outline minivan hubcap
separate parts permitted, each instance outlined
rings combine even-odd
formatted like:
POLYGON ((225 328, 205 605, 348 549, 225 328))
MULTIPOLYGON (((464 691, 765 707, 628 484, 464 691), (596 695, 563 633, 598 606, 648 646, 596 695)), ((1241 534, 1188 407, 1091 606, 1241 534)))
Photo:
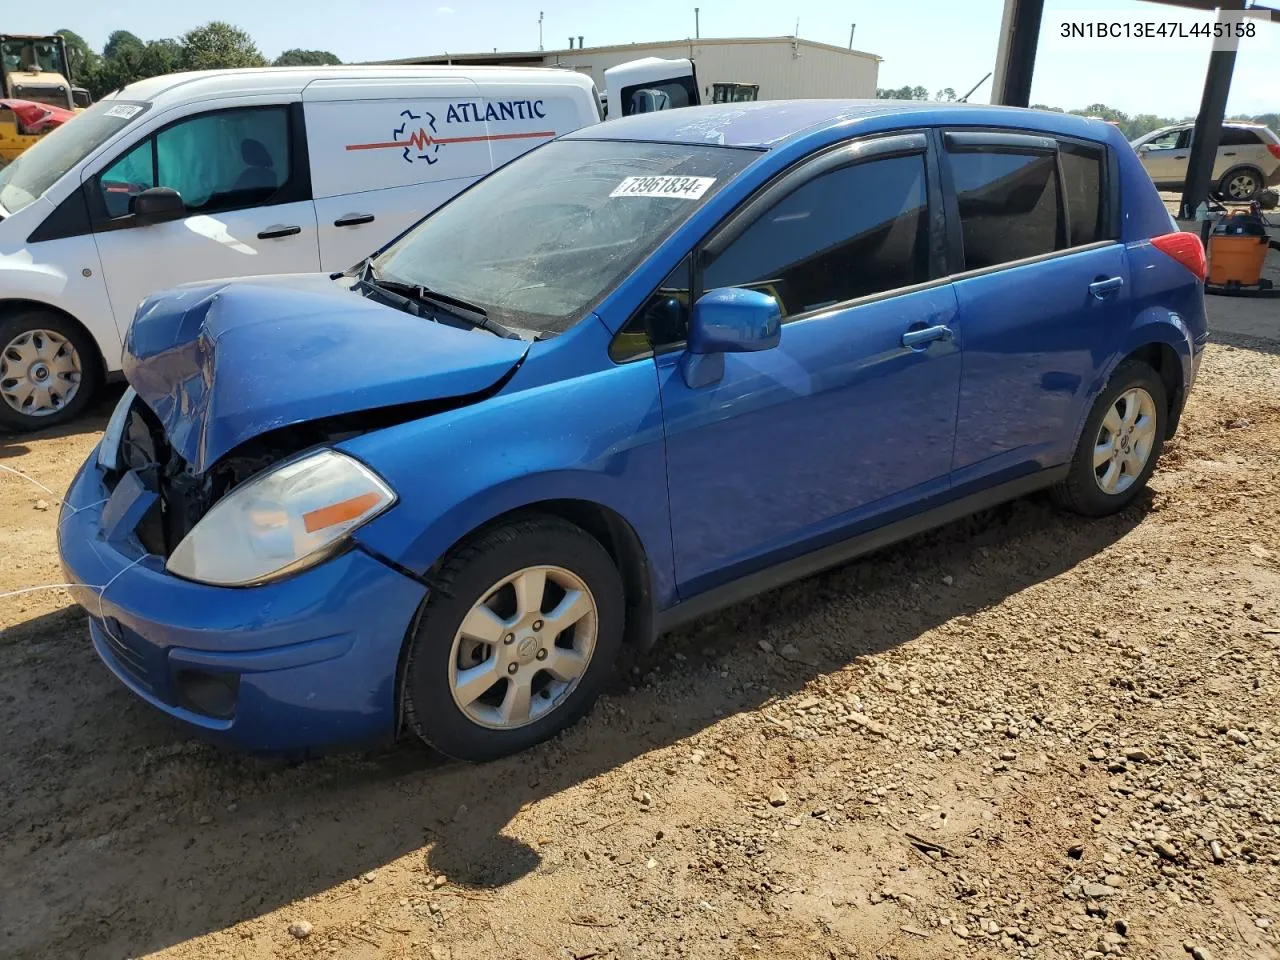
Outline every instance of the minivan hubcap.
POLYGON ((494 584, 466 615, 453 640, 449 663, 449 680, 454 702, 472 722, 491 729, 515 729, 541 719, 564 703, 584 675, 595 648, 599 616, 594 598, 585 583, 571 571, 555 565, 525 567, 494 584))
POLYGON ((1123 493, 1136 481, 1147 464, 1154 446, 1157 423, 1155 402, 1147 391, 1139 387, 1125 391, 1113 403, 1101 423, 1095 443, 1093 462, 1095 479, 1102 492, 1112 495, 1123 493))
POLYGON ((1232 198, 1243 199, 1250 197, 1256 192, 1257 186, 1253 175, 1247 174, 1239 174, 1232 178, 1228 185, 1228 193, 1232 198))
POLYGON ((66 408, 78 391, 81 380, 80 359, 73 345, 64 337, 53 331, 37 329, 23 332, 11 340, 0 353, 0 394, 9 407, 21 414, 37 417, 50 415, 66 408))

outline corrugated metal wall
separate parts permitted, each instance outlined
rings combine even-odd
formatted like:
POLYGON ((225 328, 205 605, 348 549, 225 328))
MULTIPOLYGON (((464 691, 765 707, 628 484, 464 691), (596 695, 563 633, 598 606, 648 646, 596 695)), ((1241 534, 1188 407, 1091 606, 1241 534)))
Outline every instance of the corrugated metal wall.
MULTIPOLYGON (((764 40, 752 42, 725 44, 700 44, 695 40, 686 47, 636 45, 617 51, 596 53, 590 50, 559 54, 559 65, 589 73, 600 90, 604 90, 604 69, 647 56, 667 58, 689 57, 693 59, 705 101, 709 100, 711 84, 715 82, 741 82, 759 84, 759 99, 874 98, 878 76, 878 61, 866 56, 789 40, 764 40)), ((549 56, 547 65, 556 65, 556 59, 549 56)))

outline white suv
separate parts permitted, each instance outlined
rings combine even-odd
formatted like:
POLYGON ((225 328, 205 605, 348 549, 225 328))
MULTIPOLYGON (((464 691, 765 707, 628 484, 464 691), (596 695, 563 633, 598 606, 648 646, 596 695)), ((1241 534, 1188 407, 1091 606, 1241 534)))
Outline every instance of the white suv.
MULTIPOLYGON (((1255 198, 1265 186, 1280 182, 1280 137, 1264 125, 1233 121, 1224 123, 1212 174, 1215 193, 1227 201, 1246 201, 1255 198)), ((1183 188, 1187 173, 1194 122, 1189 121, 1153 131, 1131 142, 1148 174, 1160 190, 1177 190, 1183 188)))

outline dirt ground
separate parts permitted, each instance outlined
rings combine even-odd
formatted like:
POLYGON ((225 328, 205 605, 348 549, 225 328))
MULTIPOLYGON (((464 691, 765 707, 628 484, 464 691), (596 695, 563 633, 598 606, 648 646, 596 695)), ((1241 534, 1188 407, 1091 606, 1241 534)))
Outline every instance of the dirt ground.
MULTIPOLYGON (((1093 523, 1059 513, 1041 497, 1018 502, 758 599, 662 639, 654 652, 622 666, 614 688, 575 730, 524 755, 481 767, 446 763, 415 746, 299 764, 243 759, 193 741, 127 692, 94 658, 83 618, 59 589, 0 599, 0 950, 5 958, 489 958, 1086 958, 1091 957, 1280 959, 1280 355, 1212 346, 1179 436, 1167 450, 1150 492, 1123 516, 1093 523)), ((54 497, 0 470, 0 592, 57 581, 54 497)), ((55 437, 0 438, 0 462, 60 492, 94 443, 110 398, 91 422, 55 437)))

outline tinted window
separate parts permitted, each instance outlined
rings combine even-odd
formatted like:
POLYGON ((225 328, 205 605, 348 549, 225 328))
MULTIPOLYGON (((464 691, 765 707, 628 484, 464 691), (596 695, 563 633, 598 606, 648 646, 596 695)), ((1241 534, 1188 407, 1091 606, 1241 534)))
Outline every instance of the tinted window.
POLYGON ((928 221, 924 156, 912 155, 848 166, 815 177, 774 205, 740 235, 712 262, 705 264, 701 286, 704 291, 722 287, 751 287, 774 295, 785 317, 884 291, 919 283, 928 279, 928 221))
POLYGON ((1257 133, 1250 129, 1237 127, 1223 127, 1219 143, 1219 147, 1234 146, 1257 145, 1263 142, 1257 133))
POLYGON ((957 196, 962 229, 965 270, 978 269, 1051 252, 1059 248, 1061 215, 1055 159, 1052 154, 1028 154, 984 151, 948 154, 957 196))
POLYGON ((1102 188, 1104 151, 1070 144, 1060 144, 1060 152, 1070 232, 1069 246, 1077 246, 1091 243, 1105 238, 1106 231, 1103 216, 1102 188))
POLYGON ((681 342, 687 337, 692 257, 687 257, 665 279, 616 336, 610 347, 610 357, 619 363, 646 354, 655 346, 681 342))
POLYGON ((672 80, 627 87, 621 91, 623 115, 628 115, 689 106, 696 95, 691 79, 686 77, 672 80))

